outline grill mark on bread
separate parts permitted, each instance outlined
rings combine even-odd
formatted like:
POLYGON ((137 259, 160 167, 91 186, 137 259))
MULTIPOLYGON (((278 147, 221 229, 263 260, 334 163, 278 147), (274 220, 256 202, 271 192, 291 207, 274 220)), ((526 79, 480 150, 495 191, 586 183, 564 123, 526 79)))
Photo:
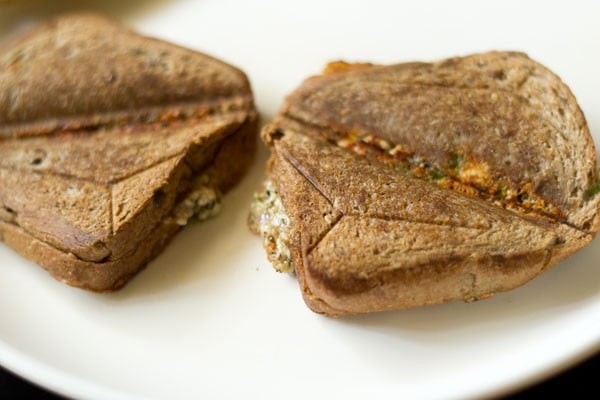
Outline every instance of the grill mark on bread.
POLYGON ((178 158, 187 153, 187 149, 182 151, 171 156, 158 159, 147 167, 141 168, 139 170, 135 170, 128 174, 122 176, 118 179, 109 181, 109 184, 114 185, 130 178, 153 168, 160 164, 173 159, 178 158))
POLYGON ((300 166, 300 165, 289 153, 282 149, 280 151, 282 154, 284 159, 291 164, 293 168, 305 179, 312 184, 315 188, 327 201, 332 207, 337 209, 343 214, 343 210, 336 208, 334 203, 332 200, 320 186, 310 175, 305 173, 300 166))
MULTIPOLYGON (((349 214, 351 215, 340 215, 332 226, 328 230, 324 232, 320 239, 312 246, 307 248, 304 250, 306 255, 310 255, 315 248, 324 240, 344 217, 356 217, 360 218, 360 216, 349 214)), ((441 224, 431 223, 424 221, 401 219, 388 218, 368 217, 371 220, 394 221, 412 223, 435 226, 445 226, 441 224)), ((432 250, 435 250, 441 248, 438 246, 431 246, 429 247, 421 247, 417 249, 410 249, 404 254, 410 254, 412 256, 417 256, 420 254, 424 255, 428 253, 432 250)), ((489 248, 488 243, 483 243, 481 244, 477 244, 461 247, 460 250, 463 253, 471 253, 475 250, 489 248)), ((385 268, 380 268, 372 273, 375 274, 379 271, 385 271, 397 269, 397 267, 392 266, 385 268)), ((452 227, 456 227, 478 231, 485 231, 482 229, 459 226, 450 226, 452 227)), ((413 266, 415 267, 403 268, 407 270, 413 268, 421 268, 421 266, 413 266)), ((444 257, 448 256, 444 253, 444 257)))
POLYGON ((474 230, 478 231, 482 231, 489 230, 489 227, 477 227, 469 225, 459 224, 454 224, 438 221, 425 220, 405 218, 381 215, 375 215, 371 214, 367 217, 358 213, 347 213, 342 216, 364 217, 370 219, 375 219, 385 221, 396 221, 403 222, 416 223, 428 225, 433 226, 441 226, 461 228, 474 230))
MULTIPOLYGON (((32 172, 92 183, 105 184, 116 184, 120 182, 154 167, 159 164, 171 159, 178 157, 184 154, 192 153, 191 146, 185 146, 179 152, 158 156, 154 155, 153 160, 150 164, 135 169, 131 169, 125 174, 121 173, 117 178, 107 179, 95 179, 96 175, 92 178, 88 178, 73 174, 60 172, 55 171, 51 169, 31 169, 31 166, 37 167, 39 165, 44 168, 42 163, 37 163, 32 162, 23 167, 14 167, 15 161, 8 160, 5 165, 0 164, 0 169, 27 172, 32 172)), ((191 129, 195 126, 203 123, 208 124, 221 124, 210 139, 214 142, 209 144, 204 144, 204 146, 216 145, 221 146, 220 140, 223 140, 237 132, 237 129, 230 129, 237 125, 239 129, 247 122, 247 118, 242 119, 242 115, 238 112, 233 112, 219 115, 214 118, 207 116, 197 121, 191 122, 186 122, 182 125, 169 127, 171 131, 177 133, 177 130, 191 129), (223 137, 214 139, 221 133, 223 137)), ((10 145, 10 142, 15 142, 21 146, 17 149, 22 152, 30 146, 22 146, 29 141, 39 141, 39 137, 22 138, 3 141, 10 145)), ((123 126, 107 131, 107 133, 130 134, 127 126, 123 126)), ((153 126, 140 125, 135 129, 139 129, 144 132, 153 132, 153 126)), ((67 132, 65 138, 69 135, 76 135, 82 139, 82 135, 86 135, 85 131, 67 132)), ((203 165, 209 164, 219 149, 215 150, 209 159, 205 160, 203 165)), ((101 135, 105 132, 96 132, 95 130, 94 135, 101 135)), ((192 168, 194 171, 198 168, 192 168)), ((60 152, 61 148, 56 151, 60 152)))
POLYGON ((110 221, 110 228, 111 228, 110 233, 112 236, 115 232, 115 227, 114 225, 115 217, 114 198, 114 192, 113 194, 114 189, 114 185, 110 185, 109 190, 109 207, 110 211, 109 215, 110 221))
POLYGON ((83 182, 111 187, 138 174, 153 168, 166 161, 180 157, 187 152, 184 150, 174 155, 160 159, 148 166, 129 174, 123 176, 116 180, 112 180, 108 182, 93 180, 95 179, 85 178, 70 174, 59 173, 52 171, 33 171, 29 169, 4 166, 0 165, 0 169, 16 172, 28 173, 41 176, 53 176, 76 181, 83 182))
MULTIPOLYGON (((0 169, 9 171, 18 172, 28 173, 41 176, 53 176, 81 182, 89 183, 94 184, 104 184, 104 182, 99 182, 92 179, 78 177, 73 175, 68 174, 64 174, 47 171, 33 171, 29 169, 6 166, 0 165, 0 169)), ((107 186, 111 186, 110 182, 107 186)))
POLYGON ((340 213, 334 220, 328 228, 328 229, 324 230, 312 245, 307 247, 303 250, 306 255, 309 255, 323 240, 327 235, 342 219, 345 215, 344 214, 340 212, 340 213))
POLYGON ((49 137, 66 133, 92 133, 102 130, 121 129, 140 130, 147 130, 177 123, 191 123, 199 121, 204 118, 212 116, 241 113, 251 105, 251 97, 230 96, 205 102, 177 103, 151 107, 138 108, 134 111, 130 110, 118 111, 101 114, 72 116, 68 121, 64 120, 48 119, 31 123, 0 126, 0 142, 5 140, 34 138, 42 136, 49 137))

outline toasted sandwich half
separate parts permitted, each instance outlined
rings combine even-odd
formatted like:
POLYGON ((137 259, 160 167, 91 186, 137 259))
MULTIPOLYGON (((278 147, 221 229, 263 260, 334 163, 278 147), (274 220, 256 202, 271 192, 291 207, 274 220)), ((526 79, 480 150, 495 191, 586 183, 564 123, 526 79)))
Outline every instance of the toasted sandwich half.
POLYGON ((95 291, 108 291, 120 288, 155 256, 191 217, 205 219, 219 212, 221 196, 239 180, 253 158, 256 134, 256 114, 249 82, 243 72, 209 56, 155 39, 141 36, 108 19, 93 15, 67 15, 56 19, 5 45, 0 51, 0 219, 0 239, 23 256, 41 265, 55 278, 67 284, 95 291))
POLYGON ((600 227, 600 200, 595 148, 583 115, 571 91, 553 72, 519 52, 491 52, 427 63, 418 62, 386 66, 337 62, 329 65, 324 75, 310 78, 288 97, 276 119, 262 131, 262 138, 271 150, 264 190, 256 196, 249 219, 252 229, 261 234, 268 257, 278 271, 295 271, 307 306, 316 312, 336 316, 436 304, 458 299, 472 301, 520 286, 590 242, 600 227))

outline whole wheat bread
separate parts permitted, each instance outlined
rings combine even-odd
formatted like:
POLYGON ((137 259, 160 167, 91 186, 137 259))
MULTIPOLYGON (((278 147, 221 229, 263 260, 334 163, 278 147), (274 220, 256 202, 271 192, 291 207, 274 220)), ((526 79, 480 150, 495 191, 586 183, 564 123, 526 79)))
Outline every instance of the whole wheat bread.
POLYGON ((226 191, 240 179, 255 153, 256 115, 248 79, 240 70, 203 54, 158 40, 141 36, 108 19, 90 13, 60 17, 5 45, 0 51, 0 150, 0 239, 27 258, 38 263, 58 279, 68 284, 96 291, 117 290, 162 250, 181 225, 173 215, 178 204, 194 189, 193 182, 201 174, 217 190, 226 191))
MULTIPOLYGON (((475 300, 520 286, 590 242, 600 226, 600 197, 596 192, 595 149, 582 113, 568 87, 557 76, 522 53, 493 52, 429 63, 412 63, 387 66, 332 64, 325 75, 308 79, 287 100, 275 120, 263 130, 263 139, 272 150, 267 170, 289 218, 287 247, 307 305, 315 311, 335 316, 435 304, 458 299, 475 300)), ((251 215, 250 222, 256 231, 261 215, 251 215)))

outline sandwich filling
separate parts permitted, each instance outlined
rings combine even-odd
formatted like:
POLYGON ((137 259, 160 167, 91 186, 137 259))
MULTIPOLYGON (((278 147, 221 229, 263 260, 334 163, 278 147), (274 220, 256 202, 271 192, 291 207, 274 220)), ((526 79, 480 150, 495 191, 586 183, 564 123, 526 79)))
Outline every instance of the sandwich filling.
POLYGON ((497 206, 524 214, 531 214, 551 219, 560 220, 565 217, 559 208, 535 193, 532 183, 514 183, 506 177, 493 174, 486 162, 478 162, 458 152, 452 155, 451 160, 448 165, 438 166, 398 144, 394 144, 370 134, 362 134, 351 132, 346 134, 332 133, 329 138, 335 145, 349 150, 361 156, 372 157, 390 166, 396 171, 413 177, 427 180, 460 193, 488 201, 497 206))
POLYGON ((215 216, 220 212, 221 208, 222 195, 218 188, 214 187, 211 183, 207 175, 204 174, 195 179, 192 190, 186 197, 175 206, 172 217, 178 225, 185 226, 191 218, 195 216, 199 221, 203 221, 215 216))
POLYGON ((290 221, 276 188, 272 181, 266 180, 264 184, 264 190, 256 194, 250 210, 250 220, 254 226, 253 229, 259 232, 263 240, 263 245, 267 253, 269 261, 275 270, 282 272, 293 273, 294 269, 290 251, 287 245, 290 237, 290 221))

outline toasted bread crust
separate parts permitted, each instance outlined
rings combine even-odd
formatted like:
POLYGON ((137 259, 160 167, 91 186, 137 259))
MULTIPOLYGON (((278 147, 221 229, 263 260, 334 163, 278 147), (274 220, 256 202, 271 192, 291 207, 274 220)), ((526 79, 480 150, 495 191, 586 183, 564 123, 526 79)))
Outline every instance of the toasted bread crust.
POLYGON ((204 173, 211 184, 222 191, 229 190, 240 178, 254 155, 257 117, 248 80, 241 71, 209 56, 155 39, 143 37, 110 20, 92 14, 77 14, 60 17, 38 28, 0 50, 0 86, 6 89, 0 93, 0 217, 4 240, 25 256, 39 263, 53 275, 65 283, 98 291, 117 289, 158 253, 178 228, 168 221, 176 206, 192 189, 195 178, 204 173))
MULTIPOLYGON (((64 251, 34 236, 16 224, 0 221, 0 239, 24 257, 38 264, 48 271, 54 278, 68 285, 98 292, 114 291, 121 288, 159 254, 181 228, 173 218, 165 218, 160 220, 141 236, 134 236, 136 245, 130 252, 117 259, 97 262, 83 260, 72 253, 64 251)), ((208 174, 213 184, 225 192, 229 190, 240 180, 253 159, 256 140, 256 120, 250 120, 223 142, 212 163, 205 168, 203 172, 208 174), (233 164, 230 160, 237 160, 233 164)))
POLYGON ((582 113, 567 87, 553 73, 519 53, 488 53, 433 64, 415 63, 386 67, 361 67, 310 79, 288 98, 278 117, 262 131, 262 138, 272 151, 267 173, 276 186, 291 222, 289 247, 305 302, 314 311, 334 316, 412 307, 458 300, 470 301, 484 298, 522 285, 590 242, 598 230, 599 196, 587 200, 583 194, 594 183, 595 150, 582 113), (514 176, 516 182, 550 179, 545 184, 537 183, 536 189, 560 206, 565 215, 557 219, 505 210, 492 202, 460 193, 397 171, 381 160, 337 146, 331 136, 334 131, 369 132, 390 142, 415 147, 415 152, 424 151, 431 162, 443 164, 453 135, 451 131, 435 136, 429 129, 427 117, 412 107, 414 96, 403 102, 400 92, 389 93, 379 82, 392 88, 400 82, 415 96, 431 96, 419 104, 429 110, 440 108, 436 118, 440 126, 454 126, 454 118, 473 132, 462 143, 464 154, 487 164, 493 173, 500 168, 495 158, 494 126, 503 129, 515 123, 513 135, 527 135, 512 148, 509 139, 500 147, 513 156, 529 153, 527 157, 501 174, 514 176), (478 86, 480 100, 496 91, 488 88, 498 79, 493 73, 499 65, 503 68, 502 90, 507 101, 505 110, 451 102, 453 87, 461 84, 478 86), (535 146, 553 140, 553 156, 549 158, 535 146), (562 130, 556 131, 536 124, 536 118, 560 125, 562 130), (521 106, 528 107, 530 121, 523 121, 524 114, 513 115, 521 106), (492 119, 490 127, 468 128, 469 123, 478 124, 485 119, 492 119), (464 113, 470 107, 479 112, 472 122, 464 113), (434 80, 435 96, 421 82, 434 80), (443 111, 445 102, 435 103, 444 98, 453 106, 443 111), (575 142, 560 147, 566 139, 575 142), (511 109, 510 101, 521 105, 511 109))

